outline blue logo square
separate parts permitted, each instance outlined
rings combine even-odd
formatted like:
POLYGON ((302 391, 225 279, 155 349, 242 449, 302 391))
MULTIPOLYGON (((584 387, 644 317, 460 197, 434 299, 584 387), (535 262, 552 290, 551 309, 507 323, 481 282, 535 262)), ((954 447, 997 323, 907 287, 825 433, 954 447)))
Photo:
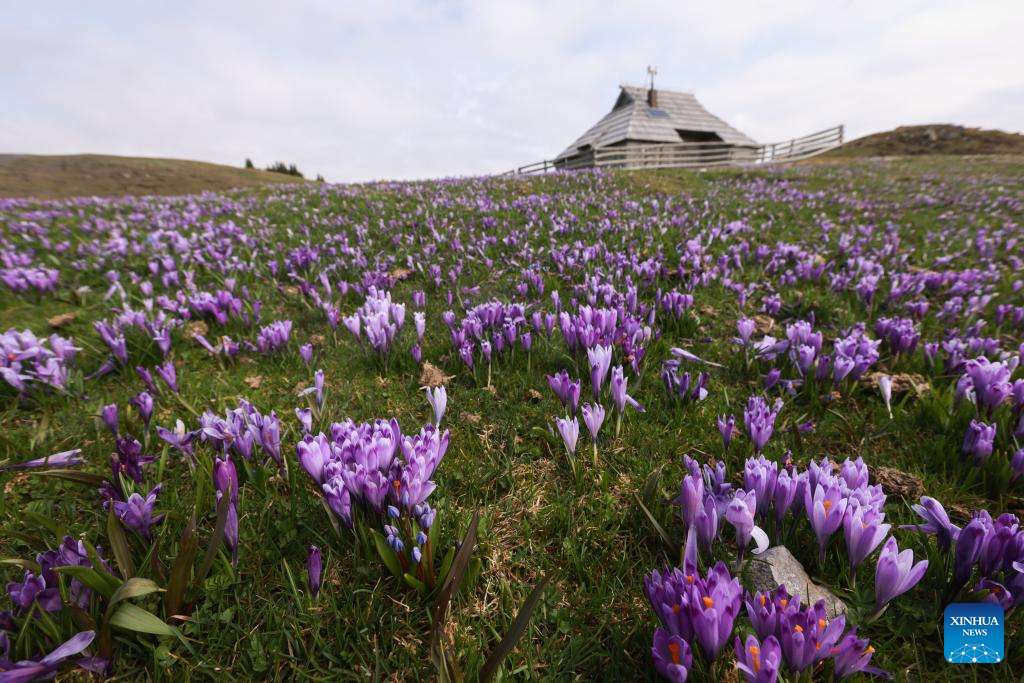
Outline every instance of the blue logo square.
POLYGON ((948 663, 997 663, 1002 661, 1005 655, 1004 644, 1004 610, 1000 605, 993 603, 953 603, 946 607, 944 613, 944 657, 948 663))

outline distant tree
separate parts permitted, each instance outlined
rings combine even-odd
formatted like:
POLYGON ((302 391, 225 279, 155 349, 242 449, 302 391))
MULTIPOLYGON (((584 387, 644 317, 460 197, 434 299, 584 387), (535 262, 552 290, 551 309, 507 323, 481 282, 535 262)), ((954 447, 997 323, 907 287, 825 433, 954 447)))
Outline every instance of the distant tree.
POLYGON ((303 178, 303 174, 299 171, 294 163, 289 165, 279 161, 265 168, 268 171, 303 178))
POLYGON ((316 182, 323 183, 326 181, 322 175, 323 174, 317 174, 316 178, 316 182))
POLYGON ((246 158, 245 163, 245 168, 248 169, 254 169, 255 167, 251 159, 250 158, 246 158))

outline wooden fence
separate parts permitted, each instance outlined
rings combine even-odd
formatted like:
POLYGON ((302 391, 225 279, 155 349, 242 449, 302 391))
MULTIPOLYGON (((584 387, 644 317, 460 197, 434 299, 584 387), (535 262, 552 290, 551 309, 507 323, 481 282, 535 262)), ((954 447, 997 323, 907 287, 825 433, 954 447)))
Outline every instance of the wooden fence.
POLYGON ((809 158, 840 146, 844 139, 844 125, 834 127, 787 141, 747 147, 728 146, 719 142, 699 143, 677 143, 608 147, 595 150, 583 157, 569 160, 545 160, 517 168, 507 174, 533 174, 559 170, 572 170, 592 167, 629 169, 686 168, 698 169, 773 164, 809 158))

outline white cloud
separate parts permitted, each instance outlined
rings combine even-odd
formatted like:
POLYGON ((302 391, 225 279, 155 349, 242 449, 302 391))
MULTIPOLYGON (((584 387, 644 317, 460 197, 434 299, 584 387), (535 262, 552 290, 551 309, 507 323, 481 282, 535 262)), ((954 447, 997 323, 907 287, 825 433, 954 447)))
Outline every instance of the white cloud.
POLYGON ((551 1, 334 3, 322 2, 184 2, 160 8, 139 3, 55 6, 36 3, 5 7, 0 29, 0 58, 9 67, 0 73, 0 151, 51 153, 96 152, 194 158, 238 165, 248 155, 262 165, 280 159, 333 180, 435 176, 499 171, 555 154, 609 109, 621 81, 642 81, 647 63, 658 64, 660 85, 693 89, 708 108, 759 140, 776 140, 844 122, 853 136, 904 124, 942 121, 1019 130, 1024 119, 1024 50, 1017 34, 1024 23, 1024 3, 912 1, 687 3, 551 1))

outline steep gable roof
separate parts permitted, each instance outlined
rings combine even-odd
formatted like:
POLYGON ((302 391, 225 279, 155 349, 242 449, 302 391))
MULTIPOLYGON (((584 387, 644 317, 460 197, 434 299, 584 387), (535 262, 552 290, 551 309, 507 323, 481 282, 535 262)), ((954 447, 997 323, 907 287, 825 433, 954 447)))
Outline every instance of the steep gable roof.
POLYGON ((693 94, 679 91, 657 90, 657 108, 650 108, 647 103, 647 87, 623 85, 612 110, 555 158, 560 159, 574 155, 585 147, 597 148, 628 140, 656 143, 675 143, 682 142, 677 130, 683 130, 715 133, 727 144, 746 146, 756 146, 756 142, 709 112, 699 103, 693 94))

